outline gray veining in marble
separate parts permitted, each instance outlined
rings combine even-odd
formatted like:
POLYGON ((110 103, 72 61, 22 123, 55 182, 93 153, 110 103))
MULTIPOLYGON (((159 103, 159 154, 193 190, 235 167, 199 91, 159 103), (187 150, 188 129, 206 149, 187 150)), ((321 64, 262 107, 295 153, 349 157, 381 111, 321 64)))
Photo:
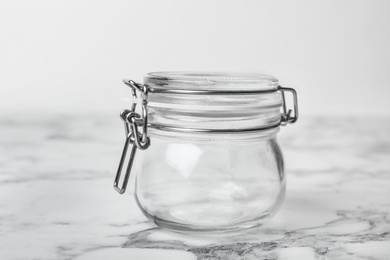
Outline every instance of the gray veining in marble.
POLYGON ((101 116, 26 117, 22 119, 0 118, 0 259, 206 259, 390 259, 390 118, 369 119, 365 118, 326 118, 308 119, 303 117, 299 123, 282 129, 279 138, 285 155, 287 179, 287 195, 281 210, 269 223, 244 235, 219 237, 192 237, 161 230, 147 220, 138 209, 130 191, 122 197, 114 191, 112 184, 124 139, 122 125, 117 115, 101 116))

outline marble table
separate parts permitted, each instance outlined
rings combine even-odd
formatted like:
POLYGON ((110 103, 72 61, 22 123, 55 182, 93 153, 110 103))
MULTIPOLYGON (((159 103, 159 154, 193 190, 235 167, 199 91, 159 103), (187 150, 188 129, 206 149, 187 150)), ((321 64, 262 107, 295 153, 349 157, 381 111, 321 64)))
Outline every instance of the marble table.
POLYGON ((283 128, 279 136, 286 160, 287 192, 285 201, 279 212, 269 223, 258 229, 241 236, 211 237, 194 237, 172 233, 161 229, 148 222, 138 209, 130 191, 121 196, 113 189, 112 185, 124 139, 122 124, 115 113, 106 115, 68 116, 23 115, 0 118, 0 259, 73 259, 77 260, 108 259, 336 259, 390 259, 390 118, 352 117, 328 117, 312 118, 303 116, 297 124, 283 128))

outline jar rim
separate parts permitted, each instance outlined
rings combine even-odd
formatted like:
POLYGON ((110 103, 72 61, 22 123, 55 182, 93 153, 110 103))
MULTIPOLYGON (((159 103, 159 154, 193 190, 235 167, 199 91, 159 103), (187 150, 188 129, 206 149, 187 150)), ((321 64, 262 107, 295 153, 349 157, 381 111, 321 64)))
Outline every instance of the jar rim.
POLYGON ((245 92, 254 92, 275 91, 278 86, 278 81, 275 77, 268 75, 256 73, 219 72, 197 72, 175 71, 163 71, 159 72, 151 72, 145 75, 144 81, 152 90, 173 90, 194 91, 215 92, 242 93, 245 92))

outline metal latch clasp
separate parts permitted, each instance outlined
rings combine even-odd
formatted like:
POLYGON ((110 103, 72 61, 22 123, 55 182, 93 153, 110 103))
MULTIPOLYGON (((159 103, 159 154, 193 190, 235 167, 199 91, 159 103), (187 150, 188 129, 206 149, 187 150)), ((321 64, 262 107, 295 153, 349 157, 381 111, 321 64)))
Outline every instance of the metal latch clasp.
POLYGON ((124 123, 126 137, 124 146, 121 157, 116 176, 114 182, 114 188, 122 195, 126 190, 133 164, 137 149, 145 150, 149 147, 150 143, 150 139, 147 135, 147 128, 148 122, 147 107, 148 89, 146 85, 139 84, 131 80, 124 80, 124 83, 130 87, 131 87, 132 91, 133 98, 137 98, 137 91, 141 92, 142 98, 142 115, 135 112, 136 107, 137 103, 133 103, 131 110, 125 109, 120 113, 120 117, 124 123), (128 161, 123 180, 121 187, 119 187, 120 178, 123 172, 123 167, 128 156, 129 148, 130 145, 132 145, 130 152, 128 161), (142 127, 142 131, 139 131, 139 127, 142 127))
MULTIPOLYGON (((114 188, 121 194, 125 193, 130 176, 137 149, 144 150, 150 146, 150 139, 147 134, 148 122, 148 113, 147 109, 148 95, 149 90, 147 85, 140 84, 130 80, 124 80, 124 83, 130 87, 132 91, 133 98, 137 99, 137 92, 141 92, 142 102, 142 110, 141 114, 136 113, 135 110, 138 103, 133 102, 131 110, 126 109, 121 112, 120 117, 124 123, 126 136, 125 142, 118 168, 114 183, 114 188), (121 186, 119 182, 124 171, 124 177, 121 186), (123 170, 126 159, 128 160, 127 165, 125 170, 123 170), (128 149, 130 145, 132 149, 128 149)), ((284 126, 290 123, 291 124, 296 122, 298 118, 298 107, 297 94, 295 90, 291 88, 286 88, 279 86, 276 91, 280 91, 282 96, 283 110, 281 116, 280 125, 284 126), (291 92, 293 99, 293 109, 287 109, 285 94, 285 92, 291 92)))
POLYGON ((278 86, 278 90, 281 92, 283 107, 283 111, 281 117, 281 125, 284 126, 288 124, 288 123, 292 124, 296 122, 298 119, 298 105, 297 92, 292 88, 285 88, 281 86, 278 86), (290 92, 292 93, 293 101, 293 107, 294 111, 293 115, 291 115, 292 111, 292 109, 287 109, 286 99, 285 96, 285 92, 290 92))

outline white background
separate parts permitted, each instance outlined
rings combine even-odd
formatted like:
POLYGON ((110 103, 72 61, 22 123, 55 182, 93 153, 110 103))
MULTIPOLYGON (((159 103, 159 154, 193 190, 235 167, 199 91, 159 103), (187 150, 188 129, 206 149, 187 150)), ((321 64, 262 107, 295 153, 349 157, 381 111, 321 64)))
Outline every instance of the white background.
POLYGON ((0 1, 0 114, 18 113, 35 114, 109 113, 116 114, 126 105, 122 100, 130 93, 120 80, 126 76, 141 82, 144 74, 150 71, 168 70, 243 71, 268 73, 279 78, 283 86, 296 88, 299 93, 301 116, 322 114, 343 115, 390 115, 387 105, 390 92, 390 1, 231 1, 198 0, 194 1, 59 1, 0 1))

